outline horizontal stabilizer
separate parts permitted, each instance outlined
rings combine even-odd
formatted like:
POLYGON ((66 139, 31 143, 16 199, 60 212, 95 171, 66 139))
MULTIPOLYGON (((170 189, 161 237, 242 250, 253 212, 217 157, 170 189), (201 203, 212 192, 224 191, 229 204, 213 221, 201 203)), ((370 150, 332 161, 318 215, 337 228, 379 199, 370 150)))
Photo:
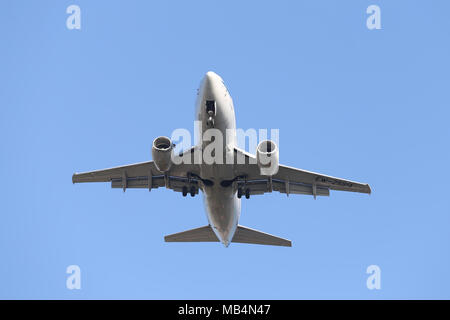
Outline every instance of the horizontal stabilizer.
POLYGON ((283 246, 291 247, 292 245, 291 241, 289 240, 274 236, 270 234, 259 231, 242 226, 238 226, 234 236, 231 242, 241 243, 256 244, 266 245, 283 246))
POLYGON ((165 236, 164 238, 166 242, 220 242, 210 226, 208 225, 206 226, 189 230, 169 235, 165 236))

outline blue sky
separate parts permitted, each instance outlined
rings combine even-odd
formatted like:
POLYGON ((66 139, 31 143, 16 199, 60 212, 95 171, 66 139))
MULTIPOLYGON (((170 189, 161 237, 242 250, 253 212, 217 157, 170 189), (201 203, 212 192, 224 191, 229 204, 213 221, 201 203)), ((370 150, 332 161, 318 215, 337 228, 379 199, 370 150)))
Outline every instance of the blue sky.
POLYGON ((449 138, 450 6, 448 1, 80 1, 10 1, 0 4, 0 129, 1 133, 0 298, 87 299, 99 298, 174 299, 295 299, 312 298, 367 299, 450 298, 450 271, 449 138), (207 224, 201 197, 186 198, 169 190, 112 190, 109 184, 71 184, 72 173, 149 160, 152 139, 160 135, 170 135, 175 128, 193 129, 195 92, 200 80, 208 69, 222 75, 234 99, 238 128, 280 128, 280 163, 371 184, 372 196, 332 191, 329 199, 273 194, 242 200, 241 224, 293 240, 293 248, 232 244, 228 249, 217 243, 179 244, 162 242, 164 235, 207 224), (366 8, 372 4, 380 5, 382 30, 366 29, 366 8), (81 7, 81 30, 66 29, 66 8, 73 3, 81 7), (75 264, 81 266, 81 290, 66 289, 66 267, 75 264), (366 289, 366 268, 374 263, 381 268, 381 290, 366 289))

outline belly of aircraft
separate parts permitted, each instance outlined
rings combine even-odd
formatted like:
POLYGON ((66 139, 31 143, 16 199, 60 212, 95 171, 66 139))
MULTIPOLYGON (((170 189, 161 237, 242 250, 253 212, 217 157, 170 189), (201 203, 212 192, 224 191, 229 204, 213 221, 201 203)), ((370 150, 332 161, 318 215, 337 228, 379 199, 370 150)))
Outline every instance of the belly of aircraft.
POLYGON ((204 191, 204 195, 205 207, 209 223, 220 240, 222 242, 226 245, 228 245, 232 238, 236 229, 238 223, 240 212, 240 201, 237 197, 231 186, 225 187, 220 186, 220 183, 215 183, 214 186, 206 187, 204 191))

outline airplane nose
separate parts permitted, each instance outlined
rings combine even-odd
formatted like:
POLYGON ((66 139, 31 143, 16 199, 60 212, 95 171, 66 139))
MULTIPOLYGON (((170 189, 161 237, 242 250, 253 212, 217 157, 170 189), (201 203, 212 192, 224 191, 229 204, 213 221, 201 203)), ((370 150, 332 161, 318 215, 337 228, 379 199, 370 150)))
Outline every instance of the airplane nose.
POLYGON ((212 71, 208 71, 205 75, 203 79, 201 91, 205 100, 216 100, 216 98, 219 93, 218 91, 220 87, 218 84, 221 78, 214 72, 212 71))
POLYGON ((204 79, 204 81, 205 87, 209 89, 212 88, 212 84, 216 78, 217 76, 217 74, 211 71, 209 71, 205 74, 204 79))
POLYGON ((212 71, 208 71, 205 75, 206 78, 211 79, 217 77, 217 74, 216 73, 212 71))

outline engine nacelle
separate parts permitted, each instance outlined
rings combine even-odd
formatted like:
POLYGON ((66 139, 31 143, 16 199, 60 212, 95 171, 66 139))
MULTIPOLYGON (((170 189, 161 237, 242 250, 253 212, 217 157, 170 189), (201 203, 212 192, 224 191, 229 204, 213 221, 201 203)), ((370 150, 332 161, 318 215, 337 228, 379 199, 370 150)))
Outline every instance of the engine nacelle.
POLYGON ((172 158, 171 160, 173 149, 173 145, 170 139, 163 136, 161 136, 156 138, 153 142, 152 149, 152 157, 156 167, 159 171, 164 172, 168 171, 172 164, 172 158))
POLYGON ((279 151, 277 146, 272 140, 266 140, 259 143, 256 153, 257 163, 260 169, 260 175, 271 176, 275 175, 278 171, 279 167, 279 151))

